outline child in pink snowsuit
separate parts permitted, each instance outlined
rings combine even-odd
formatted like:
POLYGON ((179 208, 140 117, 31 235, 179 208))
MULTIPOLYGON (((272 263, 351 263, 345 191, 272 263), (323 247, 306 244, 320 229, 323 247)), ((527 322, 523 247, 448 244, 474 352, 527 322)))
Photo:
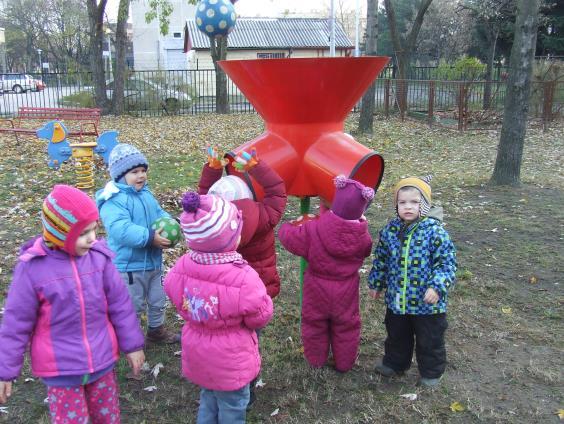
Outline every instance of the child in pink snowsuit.
POLYGON ((355 364, 359 348, 361 323, 359 309, 359 270, 365 258, 370 255, 372 244, 367 222, 363 214, 374 195, 374 191, 358 182, 341 176, 335 177, 336 192, 331 209, 315 219, 307 219, 285 223, 280 227, 278 235, 281 244, 290 252, 306 259, 308 264, 304 277, 302 315, 302 338, 306 360, 312 367, 322 367, 326 362, 331 348, 336 370, 343 372, 349 371, 355 364))

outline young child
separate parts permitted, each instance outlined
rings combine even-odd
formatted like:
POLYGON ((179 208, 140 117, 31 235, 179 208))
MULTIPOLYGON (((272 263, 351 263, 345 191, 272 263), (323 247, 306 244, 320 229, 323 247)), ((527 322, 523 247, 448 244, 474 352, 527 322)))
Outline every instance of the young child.
POLYGON ((191 251, 180 258, 165 278, 165 290, 180 314, 186 321, 182 333, 182 368, 184 376, 201 387, 198 423, 244 423, 250 394, 249 384, 257 375, 260 369, 261 361, 255 329, 264 327, 273 315, 273 303, 258 275, 236 251, 241 235, 243 222, 240 211, 230 202, 213 195, 199 195, 194 192, 188 192, 183 196, 182 203, 184 211, 180 219, 186 242, 191 251))
POLYGON ((281 243, 289 252, 307 259, 308 264, 304 277, 302 313, 302 338, 306 360, 312 367, 322 367, 326 362, 331 348, 336 370, 343 372, 349 371, 354 365, 357 357, 360 340, 359 283, 359 270, 365 258, 370 255, 372 244, 367 222, 363 214, 374 196, 374 191, 356 181, 339 176, 335 178, 336 193, 330 210, 323 213, 316 219, 306 219, 282 224, 277 235, 281 243))
POLYGON ((44 201, 42 209, 43 234, 29 241, 22 246, 6 302, 0 334, 0 403, 5 403, 12 393, 12 382, 20 373, 26 349, 31 339, 31 366, 34 375, 41 377, 48 388, 48 401, 52 422, 81 423, 91 419, 93 423, 120 423, 119 397, 114 367, 119 357, 119 351, 124 352, 134 374, 138 375, 144 360, 143 348, 144 340, 131 300, 111 259, 113 254, 103 241, 96 239, 98 212, 94 203, 86 194, 70 186, 56 185, 44 201))
POLYGON ((238 177, 229 175, 222 178, 223 167, 228 163, 226 159, 220 160, 216 150, 208 148, 208 163, 204 165, 199 184, 199 194, 214 194, 232 202, 242 212, 243 226, 240 245, 237 250, 249 264, 258 273, 266 288, 268 294, 273 299, 280 293, 280 278, 277 272, 274 229, 283 215, 287 199, 284 182, 277 173, 264 162, 259 160, 255 151, 249 161, 238 158, 242 163, 242 170, 247 171, 264 190, 264 197, 262 201, 254 201, 252 192, 245 182, 238 177))
POLYGON ((148 328, 146 337, 148 341, 159 343, 172 343, 179 342, 179 336, 171 333, 164 328, 166 296, 162 284, 162 250, 170 246, 170 241, 160 235, 161 230, 155 231, 150 227, 157 218, 170 216, 160 206, 147 186, 147 177, 148 162, 144 155, 136 148, 128 144, 119 144, 110 152, 109 163, 109 170, 112 180, 106 184, 105 188, 96 192, 96 200, 102 221, 107 233, 108 245, 116 254, 114 261, 131 296, 138 316, 147 311, 148 328))
POLYGON ((387 306, 385 322, 387 333, 383 362, 375 367, 377 372, 388 377, 401 375, 411 366, 414 344, 420 376, 420 384, 426 387, 436 387, 446 367, 446 354, 444 336, 447 325, 446 315, 448 290, 455 283, 456 261, 455 248, 441 222, 442 208, 431 208, 431 177, 419 178, 410 177, 400 180, 395 189, 394 199, 397 215, 380 231, 380 239, 375 251, 373 265, 368 282, 372 297, 378 298, 382 290, 386 289, 385 302, 387 306))

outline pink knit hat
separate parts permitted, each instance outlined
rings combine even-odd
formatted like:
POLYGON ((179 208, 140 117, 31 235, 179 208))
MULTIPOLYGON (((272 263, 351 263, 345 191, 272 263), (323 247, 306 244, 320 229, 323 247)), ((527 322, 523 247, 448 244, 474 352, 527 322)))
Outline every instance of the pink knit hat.
POLYGON ((375 193, 373 189, 365 186, 356 180, 348 179, 342 174, 334 178, 334 183, 336 187, 336 192, 331 207, 333 213, 347 220, 355 220, 360 218, 368 207, 369 203, 373 198, 375 193))
POLYGON ((188 247, 196 251, 211 253, 229 252, 236 249, 236 243, 242 229, 242 218, 241 213, 232 203, 214 195, 199 195, 195 192, 186 192, 182 199, 183 212, 180 218, 181 225, 188 247))
POLYGON ((93 200, 86 194, 80 190, 70 186, 64 185, 55 185, 52 191, 45 199, 43 203, 41 216, 43 225, 43 238, 50 245, 55 246, 65 251, 71 255, 76 255, 75 249, 77 240, 84 228, 93 222, 98 220, 98 210, 93 200))

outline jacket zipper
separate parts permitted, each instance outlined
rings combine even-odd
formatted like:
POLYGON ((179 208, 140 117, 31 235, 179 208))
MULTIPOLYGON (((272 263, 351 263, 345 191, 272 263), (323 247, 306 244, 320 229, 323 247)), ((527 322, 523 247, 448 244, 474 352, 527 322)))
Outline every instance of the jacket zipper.
POLYGON ((89 370, 89 374, 94 372, 92 357, 92 353, 90 345, 87 337, 86 320, 85 305, 81 282, 76 265, 75 259, 71 256, 70 260, 77 286, 77 290, 78 294, 81 311, 81 319, 83 342, 86 348, 89 370))
POLYGON ((410 244, 412 236, 419 225, 418 222, 414 227, 409 233, 406 245, 404 249, 404 261, 403 278, 403 282, 402 293, 401 295, 403 299, 402 314, 405 314, 406 310, 406 291, 408 280, 407 269, 409 256, 409 252, 410 244))

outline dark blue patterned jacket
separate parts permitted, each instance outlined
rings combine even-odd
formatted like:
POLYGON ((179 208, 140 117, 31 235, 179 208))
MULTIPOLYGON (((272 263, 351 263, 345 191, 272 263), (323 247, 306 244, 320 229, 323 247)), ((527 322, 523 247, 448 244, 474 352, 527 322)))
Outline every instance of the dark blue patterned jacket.
POLYGON ((440 220, 429 216, 412 223, 401 235, 402 222, 398 217, 392 220, 380 231, 380 238, 374 253, 375 257, 368 281, 369 287, 374 290, 381 291, 386 289, 385 300, 388 308, 397 314, 425 315, 446 312, 448 295, 448 289, 455 283, 456 263, 456 254, 454 246, 440 220), (434 288, 439 295, 440 299, 435 305, 427 304, 422 300, 428 287, 434 288))

